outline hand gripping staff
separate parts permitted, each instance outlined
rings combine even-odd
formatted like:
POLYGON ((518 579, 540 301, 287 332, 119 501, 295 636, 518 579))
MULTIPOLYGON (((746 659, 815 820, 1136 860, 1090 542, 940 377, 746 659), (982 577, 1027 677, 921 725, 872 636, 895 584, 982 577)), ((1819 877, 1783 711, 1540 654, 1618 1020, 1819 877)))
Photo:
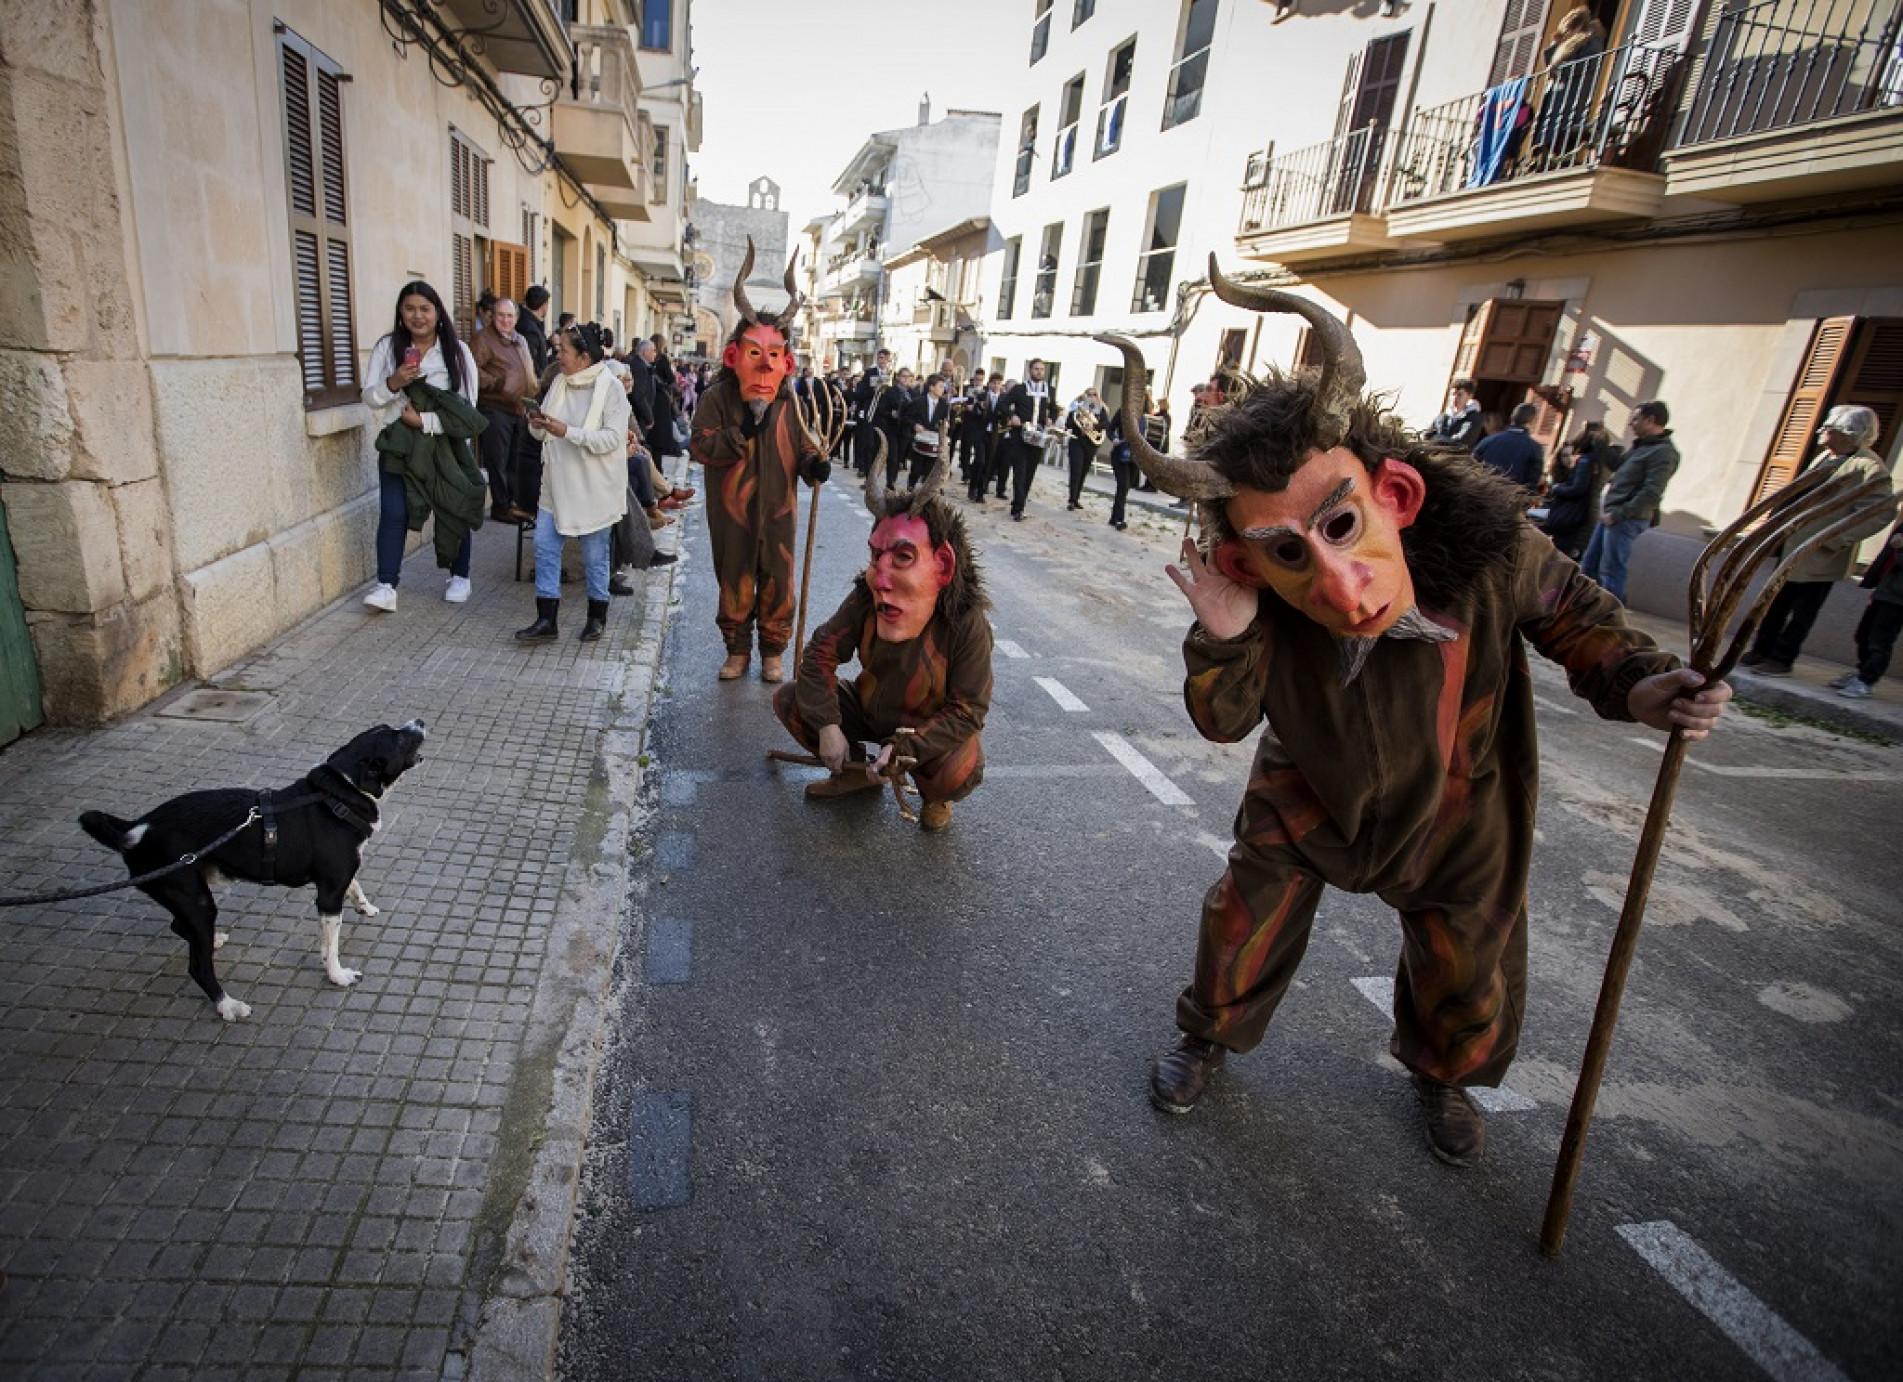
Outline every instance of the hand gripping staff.
MULTIPOLYGON (((1710 683, 1724 679, 1735 665, 1797 561, 1813 549, 1856 526, 1878 509, 1895 509, 1899 501, 1890 495, 1887 476, 1860 482, 1854 477, 1818 470, 1802 476, 1747 511, 1711 541, 1694 566, 1689 596, 1690 665, 1710 683), (1725 633, 1758 570, 1773 559, 1779 562, 1727 643, 1725 633), (1816 522, 1836 519, 1780 559, 1780 547, 1792 534, 1816 522)), ((1540 1238, 1541 1254, 1557 1258, 1563 1247, 1584 1144, 1617 1019, 1618 1011, 1689 741, 1675 734, 1668 742, 1657 778, 1608 961, 1560 1150, 1540 1238)))
MULTIPOLYGON (((849 761, 844 771, 861 773, 889 784, 901 816, 905 821, 916 822, 918 818, 907 797, 908 787, 916 791, 915 785, 907 782, 907 773, 916 766, 916 729, 909 727, 900 727, 894 732, 891 755, 883 771, 876 770, 872 761, 849 761)), ((775 749, 766 751, 769 760, 807 766, 827 766, 817 755, 775 749)))

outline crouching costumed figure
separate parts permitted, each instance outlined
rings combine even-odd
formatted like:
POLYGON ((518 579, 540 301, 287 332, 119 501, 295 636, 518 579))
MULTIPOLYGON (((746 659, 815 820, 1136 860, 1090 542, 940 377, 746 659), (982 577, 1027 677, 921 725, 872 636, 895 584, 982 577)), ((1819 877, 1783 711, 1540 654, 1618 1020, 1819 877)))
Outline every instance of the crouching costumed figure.
MULTIPOLYGON (((1214 414, 1187 459, 1152 450, 1127 392, 1123 427, 1139 466, 1164 490, 1201 504, 1205 545, 1183 544, 1181 568, 1167 568, 1196 614, 1184 644, 1186 708, 1208 740, 1239 742, 1265 720, 1225 872, 1204 899, 1192 979, 1175 1006, 1181 1040, 1152 1066, 1151 1100, 1167 1113, 1188 1113, 1227 1054, 1256 1047, 1301 962, 1324 885, 1377 896, 1398 914, 1403 939, 1394 983, 1392 1053, 1411 1073, 1432 1152, 1448 1165, 1467 1166, 1483 1153, 1486 1127, 1466 1088, 1499 1086, 1514 1055, 1526 989, 1528 869, 1534 840, 1537 763, 1533 693, 1522 640, 1565 668, 1573 690, 1602 715, 1702 739, 1731 690, 1703 680, 1623 621, 1621 607, 1524 519, 1525 494, 1460 454, 1410 440, 1365 388, 1359 351, 1344 325, 1303 298, 1229 283, 1211 259, 1212 283, 1225 302, 1304 316, 1324 350, 1320 376, 1271 374, 1214 414)), ((1126 354, 1126 380, 1145 377, 1135 344, 1103 337, 1126 354)))
POLYGON ((846 598, 805 647, 795 683, 776 692, 773 707, 790 733, 833 772, 805 788, 808 798, 821 799, 880 789, 896 748, 892 742, 899 729, 910 729, 903 752, 916 760, 910 774, 922 798, 920 825, 931 832, 949 824, 952 803, 969 795, 982 781, 984 761, 980 737, 992 692, 992 633, 986 614, 988 603, 960 513, 938 496, 947 474, 949 453, 941 431, 939 458, 931 474, 915 489, 887 496, 883 453, 877 456, 866 477, 866 501, 875 523, 869 539, 869 564, 846 598), (856 655, 862 668, 857 679, 842 679, 837 671, 856 655), (875 760, 865 764, 863 740, 882 744, 875 760))
POLYGON ((783 651, 792 640, 795 603, 793 551, 798 478, 816 487, 830 475, 830 465, 804 437, 797 423, 789 382, 796 369, 790 334, 800 303, 790 261, 783 278, 790 298, 779 314, 755 311, 744 286, 755 260, 751 239, 732 292, 740 320, 722 355, 723 370, 697 402, 690 429, 690 455, 704 467, 710 489, 707 522, 719 595, 717 621, 728 653, 718 676, 727 681, 745 675, 757 627, 764 682, 783 681, 783 651))

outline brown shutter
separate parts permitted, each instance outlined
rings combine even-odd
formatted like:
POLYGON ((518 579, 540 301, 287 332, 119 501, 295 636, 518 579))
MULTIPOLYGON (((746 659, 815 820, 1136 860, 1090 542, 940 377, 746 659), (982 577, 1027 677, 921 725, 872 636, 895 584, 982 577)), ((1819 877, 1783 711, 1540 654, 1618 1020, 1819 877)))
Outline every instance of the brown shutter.
POLYGON ((359 386, 351 291, 345 155, 340 68, 287 30, 279 36, 284 105, 287 184, 292 240, 293 301, 297 350, 307 410, 355 400, 359 386))
POLYGON ((508 298, 520 304, 528 286, 528 251, 526 247, 493 240, 489 245, 489 271, 487 287, 500 298, 508 298))
POLYGON ((1888 455, 1903 417, 1903 318, 1860 319, 1855 332, 1854 341, 1843 374, 1844 384, 1831 400, 1832 404, 1855 404, 1871 408, 1879 418, 1880 434, 1872 448, 1880 455, 1888 455))
POLYGON ((1545 0, 1507 0, 1501 28, 1487 82, 1489 89, 1513 78, 1529 74, 1532 70, 1544 24, 1545 0))
POLYGON ((1762 466, 1752 496, 1752 504, 1776 492, 1789 482, 1814 448, 1814 436, 1826 400, 1839 373, 1855 317, 1840 317, 1822 320, 1817 324, 1805 359, 1794 384, 1768 454, 1762 466))
POLYGON ((1473 378, 1482 342, 1486 335, 1496 300, 1490 299, 1472 308, 1463 329, 1461 340, 1457 350, 1449 386, 1452 378, 1473 378))
POLYGON ((466 341, 474 336, 473 314, 475 297, 472 274, 473 242, 470 237, 459 234, 452 234, 452 293, 451 312, 458 332, 466 341))
POLYGON ((1478 342, 1471 370, 1473 378, 1531 384, 1540 382, 1550 355, 1564 304, 1557 301, 1498 299, 1492 301, 1484 333, 1478 342))

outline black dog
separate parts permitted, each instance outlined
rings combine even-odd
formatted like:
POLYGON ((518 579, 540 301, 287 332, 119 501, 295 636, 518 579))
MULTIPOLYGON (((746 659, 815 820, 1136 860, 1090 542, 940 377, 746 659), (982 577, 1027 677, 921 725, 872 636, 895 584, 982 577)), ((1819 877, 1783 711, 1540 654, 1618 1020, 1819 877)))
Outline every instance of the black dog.
POLYGON ((361 973, 342 966, 339 957, 342 905, 347 899, 362 917, 378 914, 356 882, 362 847, 379 826, 378 802, 396 780, 417 762, 426 733, 421 719, 396 729, 383 724, 360 734, 292 786, 269 792, 233 789, 192 792, 167 801, 133 823, 94 810, 78 819, 90 836, 122 854, 133 876, 159 869, 199 850, 194 864, 138 886, 172 914, 171 929, 189 943, 189 972, 228 1023, 251 1014, 249 1006, 224 992, 214 971, 213 952, 227 938, 215 930, 217 911, 211 885, 234 879, 292 887, 316 885, 322 956, 330 982, 344 987, 356 983, 361 973), (239 824, 256 807, 262 817, 216 849, 203 848, 239 824))

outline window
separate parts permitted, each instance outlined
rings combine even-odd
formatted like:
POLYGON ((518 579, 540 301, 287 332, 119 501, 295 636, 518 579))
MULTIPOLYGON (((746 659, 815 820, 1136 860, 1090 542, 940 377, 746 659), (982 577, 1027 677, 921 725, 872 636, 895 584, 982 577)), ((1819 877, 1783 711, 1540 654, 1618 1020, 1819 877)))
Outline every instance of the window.
POLYGON ((1033 66, 1045 55, 1048 48, 1051 24, 1051 11, 1055 0, 1035 0, 1035 10, 1029 62, 1033 66))
POLYGON ((1105 79, 1103 100, 1098 114, 1094 158, 1099 159, 1117 151, 1120 147, 1136 48, 1136 41, 1133 37, 1110 55, 1105 79))
POLYGON ((667 126, 655 125, 654 130, 654 141, 651 168, 650 204, 665 204, 669 198, 669 131, 667 126))
POLYGON ((1879 455, 1891 455, 1903 411, 1903 318, 1843 316, 1816 321, 1804 359, 1788 393, 1783 415, 1754 487, 1753 503, 1774 493, 1793 479, 1816 449, 1815 436, 1819 422, 1833 405, 1854 404, 1870 407, 1879 419, 1880 434, 1873 447, 1879 455))
POLYGON ((1139 257, 1131 307, 1133 312, 1152 312, 1165 310, 1170 304, 1174 257, 1186 191, 1186 184, 1179 184, 1152 193, 1149 210, 1149 229, 1143 241, 1143 250, 1139 257))
POLYGON ((1167 130, 1196 118, 1200 110, 1200 100, 1206 77, 1218 0, 1187 0, 1182 36, 1178 49, 1178 56, 1170 75, 1161 129, 1167 130))
POLYGON ((1027 110, 1022 118, 1016 160, 1016 168, 1012 195, 1016 197, 1025 193, 1029 187, 1032 163, 1035 155, 1038 130, 1039 106, 1033 106, 1027 110))
POLYGON ((449 306, 458 331, 466 340, 473 336, 475 301, 489 275, 489 160, 483 152, 452 126, 450 134, 452 245, 452 292, 449 306))
POLYGON ((1062 221, 1045 226, 1034 285, 1031 316, 1035 319, 1049 317, 1052 311, 1063 231, 1062 221))
POLYGON ((1010 319, 1014 311, 1015 294, 1021 255, 1022 237, 1015 237, 1005 243, 999 294, 998 317, 1001 321, 1010 319))
POLYGON ((1088 316, 1095 312, 1102 257, 1107 236, 1108 207, 1089 213, 1085 218, 1070 310, 1072 316, 1088 316))
POLYGON ((1350 59, 1338 114, 1335 144, 1319 214, 1332 215, 1371 211, 1387 134, 1398 98, 1409 35, 1406 31, 1376 39, 1350 59))
POLYGON ((283 85, 296 338, 307 411, 354 401, 360 386, 352 313, 351 268, 341 103, 342 68, 287 30, 279 34, 279 62, 283 85))
POLYGON ((1072 23, 1072 28, 1075 29, 1094 15, 1096 0, 1074 0, 1072 23))
POLYGON ((671 50, 671 12, 672 0, 645 0, 640 31, 640 48, 652 50, 671 50))
POLYGON ((1078 125, 1080 121, 1085 78, 1081 73, 1064 86, 1060 109, 1060 125, 1053 148, 1051 179, 1055 180, 1068 174, 1074 166, 1078 125))

